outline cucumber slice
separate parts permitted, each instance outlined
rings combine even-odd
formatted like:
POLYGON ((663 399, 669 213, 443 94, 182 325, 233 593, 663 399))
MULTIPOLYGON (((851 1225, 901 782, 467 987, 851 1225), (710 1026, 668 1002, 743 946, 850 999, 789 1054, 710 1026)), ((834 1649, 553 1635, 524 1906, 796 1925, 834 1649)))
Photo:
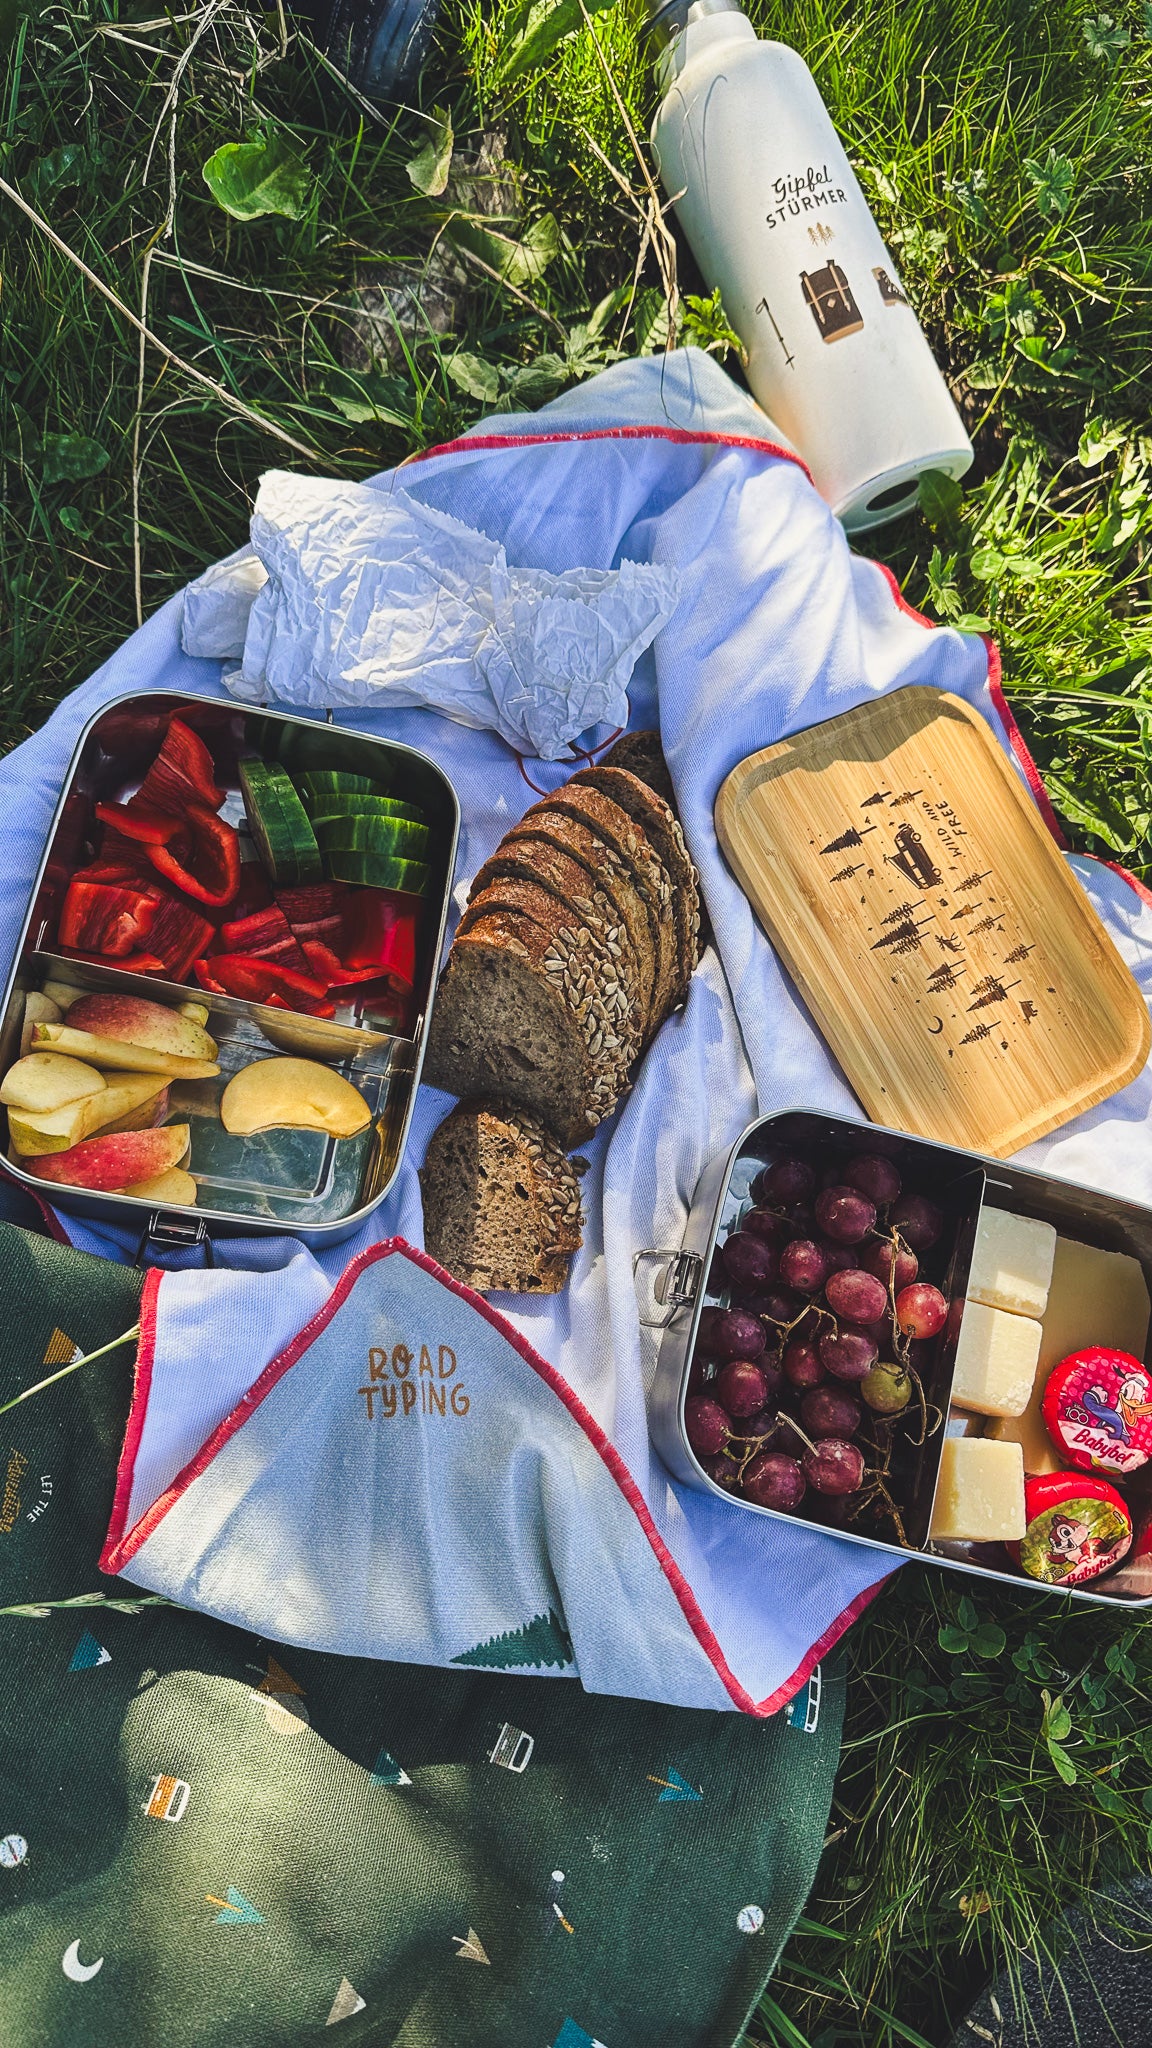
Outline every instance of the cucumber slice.
POLYGON ((351 884, 422 895, 428 885, 429 871, 426 863, 400 858, 391 858, 384 854, 361 850, 337 849, 325 855, 325 863, 331 879, 351 884))
POLYGON ((273 884, 299 884, 323 879, 323 867, 316 838, 294 786, 285 771, 254 758, 240 762, 239 775, 250 831, 265 870, 273 884))
POLYGON ((382 793, 381 786, 365 776, 333 770, 318 770, 301 773, 297 779, 298 786, 305 796, 317 794, 349 794, 358 793, 365 794, 382 793))
POLYGON ((322 853, 345 850, 370 852, 400 859, 422 859, 427 851, 430 835, 427 826, 406 819, 376 816, 353 816, 332 819, 316 826, 316 837, 322 853))
POLYGON ((407 820, 414 823, 424 824, 424 816, 416 807, 392 798, 356 794, 348 796, 333 795, 315 799, 309 810, 314 829, 336 819, 357 817, 407 820))

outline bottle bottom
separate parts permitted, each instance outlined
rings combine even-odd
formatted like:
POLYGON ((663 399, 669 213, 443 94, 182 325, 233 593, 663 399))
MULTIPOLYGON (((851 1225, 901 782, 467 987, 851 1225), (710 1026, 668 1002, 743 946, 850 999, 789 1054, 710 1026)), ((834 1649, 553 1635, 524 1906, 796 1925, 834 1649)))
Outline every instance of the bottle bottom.
POLYGON ((831 501, 833 511, 850 534, 862 532, 892 521, 910 511, 916 503, 920 478, 928 471, 940 471, 957 481, 971 466, 974 456, 971 446, 967 443, 929 453, 852 485, 831 501))

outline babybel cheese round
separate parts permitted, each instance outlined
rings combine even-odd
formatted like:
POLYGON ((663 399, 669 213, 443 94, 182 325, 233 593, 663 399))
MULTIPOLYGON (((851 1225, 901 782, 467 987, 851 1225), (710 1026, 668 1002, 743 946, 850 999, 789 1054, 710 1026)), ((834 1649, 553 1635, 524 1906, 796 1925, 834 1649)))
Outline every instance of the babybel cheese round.
POLYGON ((1043 1420, 1055 1444, 1080 1470, 1101 1470, 1127 1476, 1145 1464, 1152 1455, 1152 1377, 1138 1358, 1124 1352, 1096 1345, 1069 1355, 1054 1368, 1047 1382, 1042 1403, 1043 1420))
POLYGON ((1026 1534, 1019 1545, 1010 1546, 1023 1570, 1034 1578, 1051 1585, 1077 1585, 1094 1578, 1120 1562, 1131 1546, 1133 1523, 1123 1498, 1107 1480, 1093 1476, 1062 1472, 1026 1480, 1025 1491, 1026 1534))

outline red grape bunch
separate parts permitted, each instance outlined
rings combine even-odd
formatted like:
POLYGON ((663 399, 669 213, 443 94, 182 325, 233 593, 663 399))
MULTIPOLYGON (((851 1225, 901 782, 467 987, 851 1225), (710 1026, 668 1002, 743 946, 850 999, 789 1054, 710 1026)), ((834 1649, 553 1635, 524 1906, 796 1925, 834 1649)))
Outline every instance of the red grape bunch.
POLYGON ((891 1430, 919 1386, 912 1347, 926 1347, 946 1327, 949 1305, 941 1289, 921 1275, 920 1261, 943 1237, 946 1218, 924 1194, 904 1189, 897 1166, 881 1153, 860 1153, 824 1164, 787 1153, 759 1170, 751 1184, 749 1207, 714 1256, 709 1285, 728 1300, 707 1306, 701 1314, 683 1419, 687 1440, 705 1473, 723 1489, 756 1505, 791 1514, 803 1505, 820 1520, 843 1520, 877 1491, 884 1497, 891 1430))

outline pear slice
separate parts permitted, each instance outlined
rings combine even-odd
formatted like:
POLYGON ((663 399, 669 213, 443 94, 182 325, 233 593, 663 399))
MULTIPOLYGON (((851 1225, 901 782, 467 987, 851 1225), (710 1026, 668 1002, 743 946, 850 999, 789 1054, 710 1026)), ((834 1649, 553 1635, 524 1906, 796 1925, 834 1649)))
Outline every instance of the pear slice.
POLYGON ((66 1150, 96 1133, 148 1127, 166 1114, 168 1089, 159 1076, 148 1074, 119 1075, 100 1092, 41 1115, 14 1109, 9 1113, 9 1132, 13 1151, 22 1156, 36 1156, 66 1150))
POLYGON ((27 1111, 36 1116, 53 1112, 69 1104, 99 1093, 107 1087, 104 1076, 93 1067, 80 1060, 55 1052, 38 1051, 30 1053, 13 1064, 0 1084, 0 1102, 15 1109, 27 1111))
POLYGON ((194 1206, 197 1199, 197 1182, 191 1174, 179 1167, 172 1167, 150 1179, 141 1181, 127 1187, 124 1192, 131 1196, 177 1206, 194 1206))
POLYGON ((63 1052, 88 1060, 101 1067, 121 1071, 155 1073, 169 1078, 190 1079, 209 1078, 219 1073, 219 1065, 212 1060, 189 1057, 115 1039, 106 1039, 67 1025, 46 1024, 33 1026, 33 1048, 63 1052))
POLYGON ((238 1072, 225 1088, 219 1105, 223 1127, 232 1134, 249 1135, 274 1128, 319 1130, 339 1138, 351 1137, 367 1127, 372 1116, 360 1091, 331 1068, 307 1059, 275 1058, 257 1061, 238 1072))

